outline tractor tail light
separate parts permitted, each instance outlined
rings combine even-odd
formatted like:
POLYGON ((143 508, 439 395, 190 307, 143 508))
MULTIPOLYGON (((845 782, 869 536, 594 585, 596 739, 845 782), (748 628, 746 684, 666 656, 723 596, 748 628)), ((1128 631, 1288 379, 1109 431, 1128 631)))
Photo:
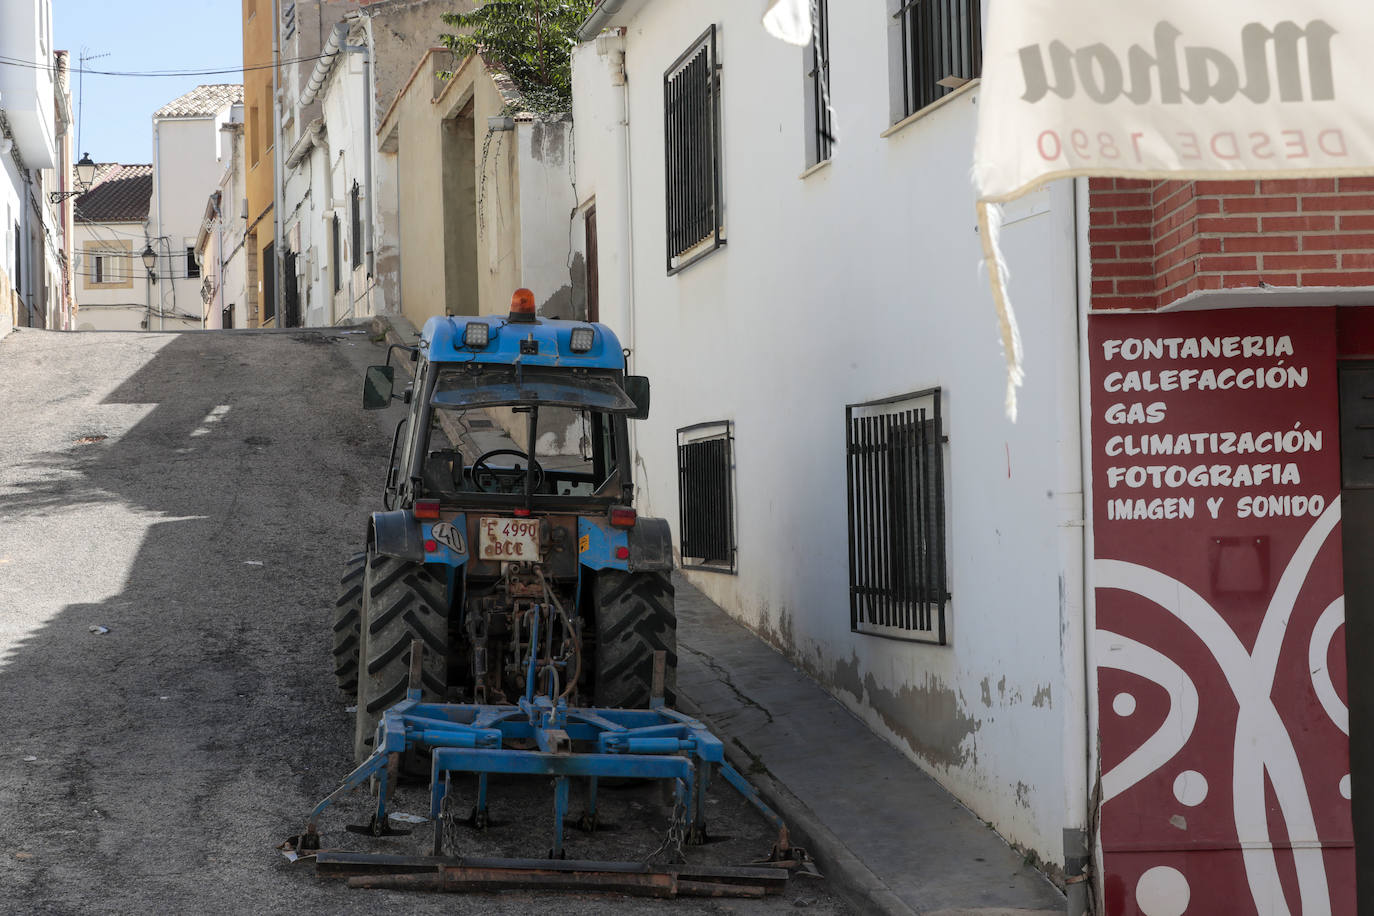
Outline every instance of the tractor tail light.
POLYGON ((609 520, 612 527, 627 529, 634 527, 637 518, 637 514, 635 509, 627 507, 613 507, 610 511, 610 515, 609 520))
POLYGON ((413 514, 418 519, 429 519, 436 520, 440 518, 440 504, 438 500, 430 499, 416 500, 413 506, 413 514))

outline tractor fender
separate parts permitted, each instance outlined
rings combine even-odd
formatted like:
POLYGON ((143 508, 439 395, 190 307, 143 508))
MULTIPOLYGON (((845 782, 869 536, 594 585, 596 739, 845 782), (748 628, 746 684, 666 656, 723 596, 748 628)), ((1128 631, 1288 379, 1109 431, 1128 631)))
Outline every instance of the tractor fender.
POLYGON ((628 567, 631 572, 668 571, 673 569, 672 535, 667 519, 640 517, 628 534, 628 544, 630 552, 628 567))
POLYGON ((404 510, 373 512, 369 526, 368 543, 378 555, 389 556, 422 564, 426 558, 420 534, 420 528, 410 511, 404 510))

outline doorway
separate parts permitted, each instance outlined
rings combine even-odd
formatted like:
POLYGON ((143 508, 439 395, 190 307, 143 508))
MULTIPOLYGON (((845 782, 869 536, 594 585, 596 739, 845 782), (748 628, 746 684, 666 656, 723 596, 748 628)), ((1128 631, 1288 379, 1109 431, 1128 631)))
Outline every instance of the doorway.
POLYGON ((444 258, 443 262, 445 315, 475 315, 479 313, 477 263, 477 164, 474 102, 470 100, 457 115, 442 121, 441 150, 441 181, 444 258))
POLYGON ((1374 903, 1374 668, 1368 662, 1374 649, 1374 549, 1374 361, 1343 361, 1338 368, 1341 436, 1341 501, 1345 606, 1345 627, 1350 750, 1351 806, 1356 862, 1356 893, 1362 909, 1374 903))

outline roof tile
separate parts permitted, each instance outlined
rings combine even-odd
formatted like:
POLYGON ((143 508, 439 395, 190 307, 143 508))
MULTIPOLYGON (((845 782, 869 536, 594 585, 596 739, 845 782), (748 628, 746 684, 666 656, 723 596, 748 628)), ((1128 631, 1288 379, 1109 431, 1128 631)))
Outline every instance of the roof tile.
POLYGON ((151 194, 153 189, 153 168, 151 164, 125 165, 114 163, 100 163, 90 189, 74 200, 74 215, 77 222, 141 222, 148 218, 151 194))
POLYGON ((239 84, 209 84, 199 86, 160 108, 153 115, 154 119, 171 118, 202 117, 216 114, 226 107, 243 102, 243 86, 239 84))

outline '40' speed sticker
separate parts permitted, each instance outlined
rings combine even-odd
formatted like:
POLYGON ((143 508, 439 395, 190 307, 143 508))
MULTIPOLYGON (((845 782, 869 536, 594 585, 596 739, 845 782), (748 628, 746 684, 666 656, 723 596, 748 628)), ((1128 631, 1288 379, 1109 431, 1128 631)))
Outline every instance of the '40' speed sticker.
POLYGON ((449 522, 439 522, 432 527, 432 537, 455 552, 460 554, 466 552, 464 534, 449 522))

